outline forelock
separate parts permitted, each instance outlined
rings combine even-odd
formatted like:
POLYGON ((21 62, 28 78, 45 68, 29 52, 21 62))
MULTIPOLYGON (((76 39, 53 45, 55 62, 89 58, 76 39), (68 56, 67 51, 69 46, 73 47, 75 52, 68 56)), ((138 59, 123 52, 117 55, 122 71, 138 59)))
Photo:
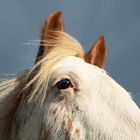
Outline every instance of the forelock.
POLYGON ((47 47, 52 47, 47 55, 34 65, 34 67, 29 71, 28 76, 33 78, 29 78, 28 82, 25 87, 24 89, 26 89, 30 86, 32 85, 32 87, 30 93, 29 100, 31 100, 35 95, 37 96, 41 93, 47 91, 49 79, 51 74, 53 70, 54 65, 58 64, 59 63, 65 58, 69 56, 74 56, 82 58, 84 57, 84 52, 82 47, 78 41, 66 33, 55 31, 50 31, 51 33, 49 37, 48 35, 48 40, 42 41, 44 42, 43 45, 47 47))

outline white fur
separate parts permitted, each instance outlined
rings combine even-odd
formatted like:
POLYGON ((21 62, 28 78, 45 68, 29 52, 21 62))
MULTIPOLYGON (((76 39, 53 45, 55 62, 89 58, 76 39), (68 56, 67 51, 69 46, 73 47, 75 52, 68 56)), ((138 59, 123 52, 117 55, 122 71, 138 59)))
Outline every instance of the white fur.
MULTIPOLYGON (((46 107, 48 111, 46 115, 46 122, 48 122, 46 127, 52 126, 54 130, 52 136, 56 136, 52 139, 58 139, 59 135, 58 131, 62 132, 63 117, 66 116, 72 120, 73 128, 74 132, 76 128, 80 130, 81 139, 92 140, 140 140, 140 110, 132 100, 128 92, 119 85, 106 74, 104 70, 98 68, 98 67, 90 65, 86 63, 82 60, 78 58, 73 57, 69 57, 64 60, 64 62, 56 66, 53 75, 54 79, 61 75, 67 75, 68 72, 72 72, 79 77, 79 85, 80 91, 71 95, 66 95, 69 100, 63 100, 60 102, 55 103, 49 100, 47 101, 48 103, 46 107), (49 115, 55 110, 57 110, 56 115, 49 115), (54 123, 55 118, 59 122, 54 123), (72 115, 72 111, 74 111, 74 116, 72 115), (78 110, 74 109, 78 106, 78 110), (58 108, 62 108, 62 112, 60 109, 58 108), (77 122, 78 124, 74 123, 77 122)), ((76 139, 70 131, 70 139, 76 139)), ((64 139, 63 135, 60 139, 64 139)), ((54 95, 50 95, 51 97, 54 95)))
POLYGON ((42 93, 38 97, 30 102, 27 101, 24 93, 19 105, 16 113, 12 122, 12 131, 10 132, 12 136, 12 140, 66 140, 140 140, 140 111, 136 104, 132 100, 128 92, 107 75, 105 71, 93 65, 88 64, 81 59, 73 56, 69 56, 60 63, 55 66, 50 76, 49 83, 49 88, 43 88, 42 93), (78 85, 78 91, 71 91, 61 93, 55 86, 54 83, 59 79, 67 77, 71 78, 71 74, 73 74, 72 78, 78 85))

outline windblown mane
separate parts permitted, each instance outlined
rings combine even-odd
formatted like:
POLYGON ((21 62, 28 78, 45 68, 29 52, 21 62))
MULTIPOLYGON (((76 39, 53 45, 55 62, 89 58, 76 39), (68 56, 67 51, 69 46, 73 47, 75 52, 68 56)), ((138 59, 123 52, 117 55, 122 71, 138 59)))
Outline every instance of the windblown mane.
MULTIPOLYGON (((18 83, 22 81, 24 83, 22 87, 20 87, 20 90, 18 90, 19 94, 23 92, 23 91, 27 89, 32 85, 32 91, 30 96, 29 94, 29 100, 31 100, 34 95, 39 94, 44 90, 46 91, 47 90, 47 86, 51 72, 52 72, 54 65, 55 65, 61 61, 66 57, 70 55, 76 56, 82 58, 83 58, 84 54, 84 53, 83 49, 78 41, 66 33, 55 31, 49 31, 50 33, 51 34, 47 37, 50 39, 46 40, 41 40, 43 46, 47 47, 51 47, 53 48, 52 51, 49 52, 47 56, 46 56, 34 65, 32 69, 27 72, 27 71, 22 74, 21 75, 9 80, 1 80, 0 83, 0 106, 3 98, 3 97, 10 93, 9 90, 13 91, 12 90, 18 85, 18 83), (23 78, 18 78, 21 77, 23 78)), ((16 88, 17 91, 18 88, 16 88)))
POLYGON ((105 64, 107 51, 105 40, 102 35, 86 54, 84 51, 79 42, 69 35, 64 32, 64 27, 61 12, 56 12, 51 15, 48 18, 45 22, 42 29, 41 38, 38 52, 34 66, 30 69, 8 80, 0 79, 0 140, 41 140, 50 139, 59 140, 63 139, 78 140, 78 139, 85 140, 97 139, 104 140, 111 140, 109 139, 118 140, 118 139, 125 140, 127 139, 140 140, 140 111, 129 95, 127 91, 118 84, 105 73, 103 69, 105 64), (54 75, 56 83, 55 86, 48 86, 54 84, 53 78, 54 75), (76 57, 82 58, 78 60, 76 57), (66 71, 68 75, 65 75, 66 71))

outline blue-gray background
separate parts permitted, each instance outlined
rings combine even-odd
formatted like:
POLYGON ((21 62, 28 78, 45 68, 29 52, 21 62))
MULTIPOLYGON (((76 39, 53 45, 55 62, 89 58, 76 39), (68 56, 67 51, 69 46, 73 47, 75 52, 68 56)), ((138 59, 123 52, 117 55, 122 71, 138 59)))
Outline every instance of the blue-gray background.
POLYGON ((118 82, 129 91, 132 92, 135 101, 140 107, 140 40, 140 0, 68 0, 4 0, 0 0, 0 74, 18 73, 32 66, 33 65, 37 50, 37 45, 34 46, 30 45, 22 45, 30 40, 34 40, 39 39, 40 31, 43 22, 46 17, 52 12, 58 10, 62 10, 64 14, 65 31, 69 33, 79 40, 87 51, 91 46, 97 39, 99 35, 104 35, 108 46, 108 54, 106 68, 107 72, 118 82))

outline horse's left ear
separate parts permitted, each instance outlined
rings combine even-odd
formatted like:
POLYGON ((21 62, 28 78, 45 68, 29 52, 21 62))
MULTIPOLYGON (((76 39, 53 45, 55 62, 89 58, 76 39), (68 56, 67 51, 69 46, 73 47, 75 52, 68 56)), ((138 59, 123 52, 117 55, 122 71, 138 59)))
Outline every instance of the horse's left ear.
POLYGON ((36 58, 36 62, 37 62, 41 59, 46 55, 47 55, 47 54, 52 47, 53 46, 49 46, 49 47, 45 45, 45 43, 49 38, 51 35, 51 31, 58 31, 63 32, 64 30, 64 26, 62 16, 63 15, 61 11, 57 11, 57 12, 52 13, 47 19, 44 23, 41 34, 41 40, 39 50, 36 58))
POLYGON ((106 60, 107 50, 104 37, 102 36, 100 37, 99 38, 95 44, 94 44, 89 52, 85 54, 85 61, 89 63, 97 66, 101 68, 103 68, 105 64, 106 60))

